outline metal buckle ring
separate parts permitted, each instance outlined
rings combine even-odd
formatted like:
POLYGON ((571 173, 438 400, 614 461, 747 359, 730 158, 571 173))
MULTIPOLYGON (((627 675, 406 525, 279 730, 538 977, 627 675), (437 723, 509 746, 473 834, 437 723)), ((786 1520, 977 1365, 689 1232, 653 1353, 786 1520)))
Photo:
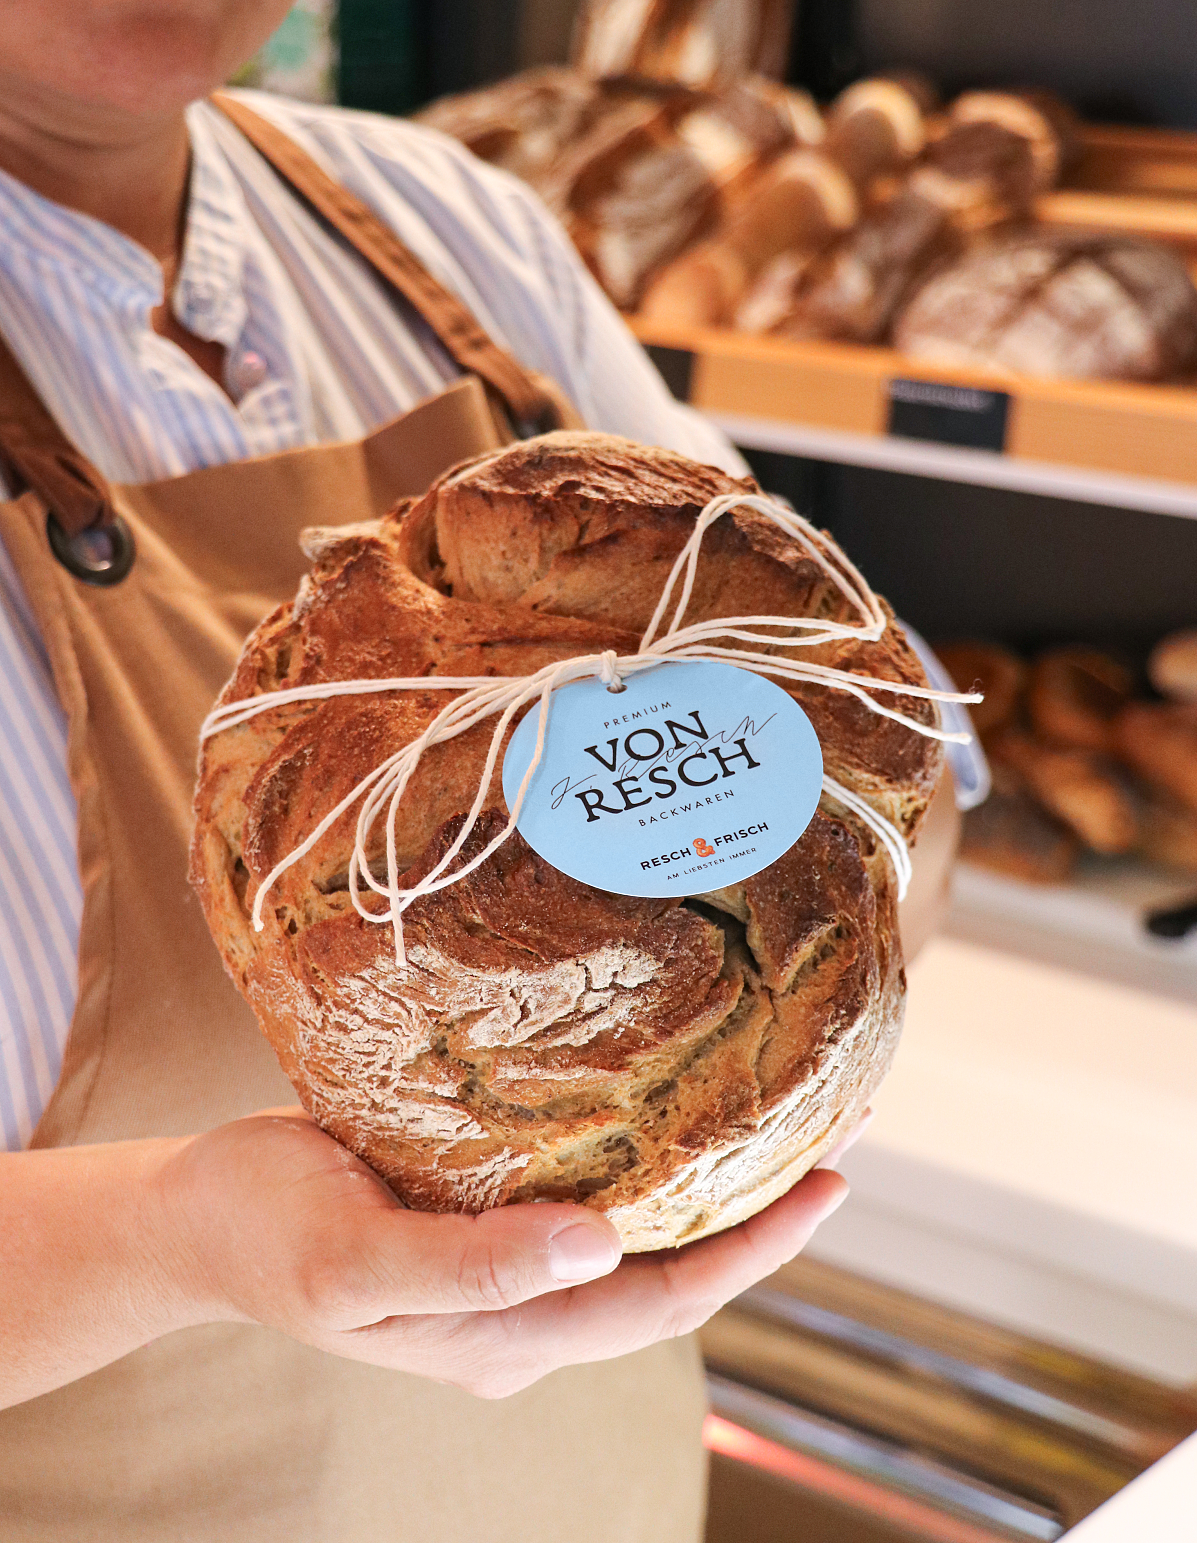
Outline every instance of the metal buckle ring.
POLYGON ((51 511, 47 517, 47 537, 54 556, 73 576, 88 584, 101 587, 114 586, 125 579, 133 567, 136 551, 133 534, 124 520, 119 515, 109 524, 91 527, 74 536, 69 536, 51 511))

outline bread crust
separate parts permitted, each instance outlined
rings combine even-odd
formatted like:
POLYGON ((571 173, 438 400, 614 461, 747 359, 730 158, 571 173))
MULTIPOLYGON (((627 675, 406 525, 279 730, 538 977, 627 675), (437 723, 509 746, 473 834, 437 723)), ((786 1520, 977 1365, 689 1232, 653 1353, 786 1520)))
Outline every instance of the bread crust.
POLYGON ((1155 381, 1169 379, 1190 368, 1197 348, 1197 293, 1181 259, 1163 247, 1123 236, 1031 230, 975 249, 949 265, 930 272, 908 301, 894 325, 894 346, 913 358, 956 367, 975 367, 1036 376, 1155 381))
MULTIPOLYGON (((351 810, 271 889, 260 934, 248 916, 263 877, 369 769, 417 735, 451 696, 434 688, 436 675, 527 674, 554 660, 610 648, 633 653, 673 560, 711 496, 756 485, 606 435, 554 434, 469 463, 378 523, 312 536, 313 567, 292 605, 281 607, 252 634, 221 701, 336 677, 427 675, 430 690, 279 706, 207 742, 201 763, 191 872, 216 942, 305 1105, 329 1132, 375 1167, 407 1206, 465 1212, 544 1196, 578 1200, 608 1213, 631 1251, 674 1245, 736 1223, 782 1193, 858 1119, 889 1064, 900 1027, 904 986, 892 869, 869 830, 827 801, 791 851, 743 886, 683 902, 608 895, 560 874, 515 835, 462 882, 419 900, 404 916, 409 973, 397 971, 390 928, 364 920, 351 906, 345 880, 357 810, 351 810)), ((719 614, 841 615, 843 599, 796 546, 759 515, 742 509, 718 521, 706 536, 688 622, 719 614)), ((864 710, 846 694, 795 686, 821 738, 827 770, 912 836, 941 774, 941 746, 864 710)), ((425 754, 397 818, 397 848, 410 882, 429 869, 457 834, 478 784, 493 725, 485 723, 425 754)), ((878 642, 803 650, 803 655, 921 686, 926 678, 897 627, 878 642)), ((498 776, 463 856, 478 852, 507 819, 498 776)), ((898 695, 903 710, 933 722, 930 703, 898 695)))

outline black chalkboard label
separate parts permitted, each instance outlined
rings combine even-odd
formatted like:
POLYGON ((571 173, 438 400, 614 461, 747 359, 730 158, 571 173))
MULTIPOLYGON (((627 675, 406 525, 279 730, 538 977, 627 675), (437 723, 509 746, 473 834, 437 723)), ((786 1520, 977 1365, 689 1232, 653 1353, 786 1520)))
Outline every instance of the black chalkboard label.
POLYGON ((646 351, 674 397, 681 402, 689 402, 694 356, 690 350, 649 344, 646 351))
POLYGON ((937 382, 895 378, 888 382, 889 411, 887 428, 891 435, 971 448, 1004 452, 1010 398, 1007 393, 959 386, 937 382))

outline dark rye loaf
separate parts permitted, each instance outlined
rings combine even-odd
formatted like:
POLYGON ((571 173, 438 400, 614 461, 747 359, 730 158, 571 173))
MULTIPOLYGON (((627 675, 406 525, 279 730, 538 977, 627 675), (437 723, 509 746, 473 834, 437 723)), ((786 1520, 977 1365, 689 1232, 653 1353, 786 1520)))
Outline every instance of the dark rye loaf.
MULTIPOLYGON (((890 1062, 901 1023, 904 982, 892 868, 868 829, 828 800, 791 851, 747 883, 683 902, 612 895, 563 876, 515 835, 472 876, 411 906, 404 921, 410 972, 397 970, 390 927, 363 921, 345 889, 356 811, 349 812, 270 892, 263 933, 254 934, 248 916, 261 879, 368 770, 418 734, 449 696, 430 690, 276 707, 207 743, 197 792, 193 879, 229 971, 252 1005, 305 1107, 417 1209, 470 1211, 540 1197, 577 1199, 607 1213, 632 1251, 677 1244, 737 1223, 779 1196, 855 1124, 890 1062)), ((757 487, 671 453, 596 434, 552 434, 468 463, 377 523, 310 534, 312 568, 293 603, 279 608, 251 635, 223 702, 320 680, 376 676, 529 674, 551 661, 608 648, 634 653, 675 557, 711 496, 757 487)), ((747 508, 721 518, 706 534, 688 621, 731 614, 847 616, 843 597, 788 536, 747 508)), ((942 772, 941 746, 872 713, 845 694, 804 686, 793 689, 818 730, 828 771, 913 835, 942 772)), ((480 776, 494 721, 426 752, 398 815, 397 846, 409 882, 428 870, 460 829, 480 776)), ((803 649, 803 656, 920 685, 926 677, 897 627, 879 641, 803 649)), ((501 828, 507 811, 497 775, 467 858, 501 828)), ((892 700, 928 722, 936 709, 901 695, 892 700)))

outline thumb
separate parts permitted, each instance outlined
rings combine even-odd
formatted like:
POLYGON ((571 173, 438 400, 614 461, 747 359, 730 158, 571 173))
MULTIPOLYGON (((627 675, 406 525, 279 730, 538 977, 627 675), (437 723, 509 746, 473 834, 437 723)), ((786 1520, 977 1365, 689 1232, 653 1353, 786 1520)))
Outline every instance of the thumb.
POLYGON ((447 1215, 390 1209, 375 1213, 353 1271, 355 1278, 346 1305, 357 1326, 398 1315, 499 1311, 552 1291, 607 1275, 618 1265, 623 1250, 616 1229, 601 1214, 575 1204, 535 1203, 499 1207, 476 1216, 447 1215))

